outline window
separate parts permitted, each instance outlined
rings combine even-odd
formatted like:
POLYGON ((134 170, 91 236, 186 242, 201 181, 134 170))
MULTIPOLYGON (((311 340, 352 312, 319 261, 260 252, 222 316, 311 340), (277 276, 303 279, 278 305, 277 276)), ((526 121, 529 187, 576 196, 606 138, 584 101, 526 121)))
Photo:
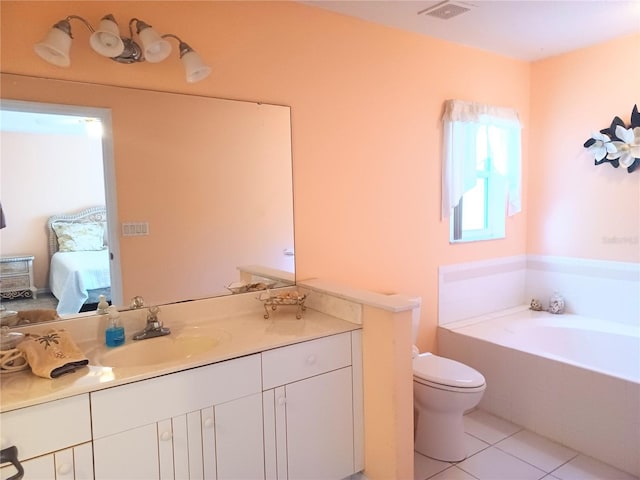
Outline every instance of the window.
POLYGON ((520 124, 513 110, 452 100, 447 102, 444 119, 443 178, 443 190, 442 213, 443 219, 450 217, 450 242, 456 242, 503 238, 505 234, 505 217, 520 212, 520 124))

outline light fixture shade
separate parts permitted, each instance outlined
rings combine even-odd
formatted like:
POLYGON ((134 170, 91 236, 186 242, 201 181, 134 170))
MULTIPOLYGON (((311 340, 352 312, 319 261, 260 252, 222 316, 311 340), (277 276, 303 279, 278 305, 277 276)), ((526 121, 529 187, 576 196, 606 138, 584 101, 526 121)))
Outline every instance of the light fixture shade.
POLYGON ((34 46, 35 52, 46 61, 54 65, 67 68, 70 64, 70 50, 72 39, 70 35, 56 26, 50 29, 45 38, 34 46))
POLYGON ((187 82, 194 83, 204 79, 210 75, 212 69, 202 61, 201 57, 194 51, 190 50, 180 57, 185 69, 187 82))
POLYGON ((102 18, 98 28, 90 37, 90 44, 94 51, 106 57, 118 57, 124 50, 124 44, 120 36, 118 25, 114 20, 112 16, 109 15, 102 18))
POLYGON ((138 35, 142 44, 142 48, 145 60, 151 63, 157 63, 162 61, 170 55, 172 48, 170 43, 162 38, 151 26, 146 26, 138 32, 138 35))

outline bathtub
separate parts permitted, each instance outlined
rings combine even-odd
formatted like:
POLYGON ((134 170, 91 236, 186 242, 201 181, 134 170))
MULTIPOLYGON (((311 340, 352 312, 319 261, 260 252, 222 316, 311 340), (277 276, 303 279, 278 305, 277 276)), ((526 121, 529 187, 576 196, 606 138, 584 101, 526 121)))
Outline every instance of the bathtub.
POLYGON ((640 358, 640 327, 569 314, 555 315, 544 312, 534 312, 525 307, 520 307, 438 327, 438 351, 440 355, 458 360, 480 371, 487 379, 487 390, 478 408, 496 415, 636 476, 640 476, 640 358))

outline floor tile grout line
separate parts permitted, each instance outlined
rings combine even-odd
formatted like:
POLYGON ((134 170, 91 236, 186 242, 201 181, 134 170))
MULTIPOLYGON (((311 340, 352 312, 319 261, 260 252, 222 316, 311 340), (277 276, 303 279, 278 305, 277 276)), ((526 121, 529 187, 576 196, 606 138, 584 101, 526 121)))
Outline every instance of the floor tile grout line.
POLYGON ((469 475, 478 480, 482 480, 478 477, 477 477, 463 468, 459 466, 456 468, 458 468, 469 475))
POLYGON ((526 464, 535 468, 543 473, 543 476, 539 478, 541 479, 545 477, 551 475, 559 469, 574 460, 582 454, 575 451, 573 456, 567 460, 551 470, 547 471, 540 466, 532 463, 529 461, 502 449, 496 445, 519 432, 516 432, 492 444, 487 443, 486 441, 468 432, 464 432, 471 436, 482 441, 487 444, 487 446, 458 462, 445 462, 450 465, 444 469, 426 478, 425 480, 430 479, 452 468, 458 468, 470 476, 477 480, 482 480, 460 466, 460 463, 486 450, 491 447, 495 447, 497 449, 513 458, 521 461, 526 464))
POLYGON ((511 424, 517 427, 519 427, 519 430, 508 435, 492 443, 491 442, 465 430, 465 433, 483 442, 488 444, 490 446, 494 446, 498 443, 503 441, 521 432, 526 430, 525 428, 515 424, 511 424))
POLYGON ((551 472, 555 470, 547 471, 538 465, 536 465, 527 460, 520 457, 515 454, 509 452, 502 449, 498 446, 494 445, 492 446, 504 453, 525 463, 543 472, 547 475, 551 473, 551 472))
MULTIPOLYGON (((538 470, 544 474, 539 478, 541 479, 551 474, 562 466, 576 458, 579 454, 577 452, 568 460, 560 465, 549 471, 548 471, 540 466, 534 464, 529 461, 509 452, 504 450, 497 445, 523 431, 529 432, 529 431, 517 424, 512 424, 520 429, 508 435, 503 438, 492 443, 489 442, 485 439, 479 437, 465 430, 465 433, 487 444, 487 446, 469 456, 460 462, 456 462, 451 465, 456 466, 466 473, 475 478, 472 474, 458 464, 482 452, 491 447, 494 447, 500 451, 538 470)), ((536 436, 535 432, 531 432, 536 436)), ((447 467, 444 471, 451 467, 447 467)))
POLYGON ((472 474, 461 468, 455 464, 450 464, 447 468, 428 477, 424 480, 428 480, 434 478, 434 477, 443 473, 448 470, 455 468, 459 469, 470 476, 474 479, 478 480, 482 480, 480 478, 472 474))
MULTIPOLYGON (((502 418, 496 417, 518 428, 518 430, 496 441, 489 441, 465 429, 464 433, 487 445, 459 462, 449 462, 450 466, 428 478, 431 478, 453 467, 457 467, 464 472, 474 478, 477 478, 459 465, 468 459, 473 457, 478 454, 485 451, 490 447, 495 447, 500 451, 542 472, 543 474, 542 478, 549 476, 563 480, 559 477, 556 477, 552 474, 582 455, 589 456, 580 452, 573 450, 567 446, 540 435, 536 432, 502 418), (528 432, 567 449, 573 452, 573 455, 567 460, 548 471, 544 468, 514 454, 509 452, 498 446, 498 444, 522 432, 528 432)), ((476 421, 480 427, 492 428, 490 422, 484 423, 476 421)), ((632 477, 638 480, 640 480, 640 477, 632 477)))
POLYGON ((580 453, 573 450, 566 446, 548 439, 532 431, 523 428, 519 431, 509 436, 504 439, 499 441, 492 445, 499 449, 499 450, 532 466, 540 470, 545 471, 547 475, 548 475, 570 462, 580 455, 580 453), (532 463, 526 460, 499 447, 498 444, 507 439, 522 431, 525 431, 537 436, 552 443, 560 446, 574 452, 574 454, 571 458, 548 472, 539 466, 532 463))
MULTIPOLYGON (((549 474, 553 474, 553 472, 557 471, 557 470, 573 461, 574 460, 582 454, 578 452, 576 452, 576 454, 570 459, 560 465, 551 471, 549 474)), ((561 478, 559 477, 558 477, 556 478, 561 478)))

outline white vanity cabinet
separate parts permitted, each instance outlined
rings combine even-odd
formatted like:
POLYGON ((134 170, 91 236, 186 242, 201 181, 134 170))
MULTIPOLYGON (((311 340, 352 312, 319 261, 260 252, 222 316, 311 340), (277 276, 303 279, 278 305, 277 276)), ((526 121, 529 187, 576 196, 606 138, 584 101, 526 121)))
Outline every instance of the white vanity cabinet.
MULTIPOLYGON (((199 367, 137 380, 124 376, 126 383, 2 413, 0 417, 2 448, 15 445, 27 480, 119 480, 188 479, 241 480, 273 479, 300 480, 305 479, 340 480, 363 469, 363 411, 361 330, 327 336, 199 367)), ((12 477, 18 471, 11 464, 3 464, 0 468, 1 480, 12 477)))
POLYGON ((260 355, 257 354, 91 393, 94 446, 95 480, 118 479, 264 479, 264 453, 263 440, 260 355))
MULTIPOLYGON (((84 394, 3 413, 0 418, 2 443, 3 448, 14 445, 18 448, 18 457, 23 468, 25 480, 93 480, 93 472, 89 394, 84 394)), ((0 476, 3 480, 17 474, 16 468, 8 464, 0 468, 0 476)))
POLYGON ((265 428, 265 455, 266 475, 267 479, 290 480, 313 479, 341 479, 362 470, 362 396, 361 331, 356 331, 322 338, 268 351, 262 353, 263 371, 263 401, 265 428))

